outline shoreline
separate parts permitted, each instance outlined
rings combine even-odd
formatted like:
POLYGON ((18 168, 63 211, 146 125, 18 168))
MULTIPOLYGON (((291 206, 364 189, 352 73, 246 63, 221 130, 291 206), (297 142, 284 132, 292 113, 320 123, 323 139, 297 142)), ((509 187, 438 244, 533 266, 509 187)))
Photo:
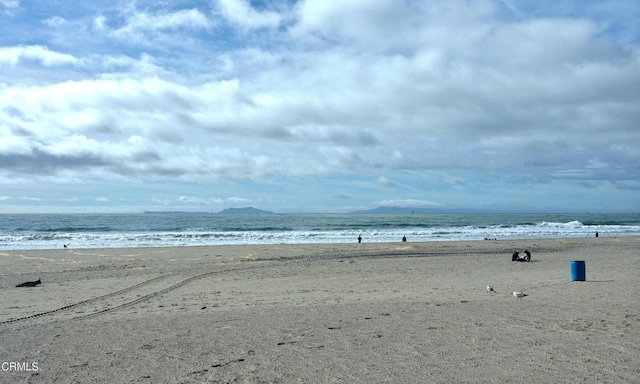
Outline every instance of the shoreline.
POLYGON ((549 238, 495 240, 469 240, 422 242, 338 243, 267 244, 227 245, 211 245, 103 248, 71 248, 12 250, 0 250, 0 277, 9 273, 39 273, 48 271, 48 269, 29 270, 25 268, 42 267, 67 268, 71 270, 77 267, 113 267, 119 265, 125 267, 132 263, 139 263, 145 261, 175 263, 179 261, 185 266, 195 262, 219 264, 262 260, 313 257, 326 258, 328 253, 333 253, 333 257, 350 257, 372 255, 383 257, 386 253, 390 256, 399 256, 417 254, 441 253, 453 255, 463 253, 493 253, 508 256, 514 251, 528 249, 535 253, 541 251, 556 251, 568 247, 634 241, 640 241, 640 236, 619 236, 621 237, 549 238), (31 263, 15 263, 16 259, 31 260, 31 263))
POLYGON ((640 373, 640 314, 637 307, 640 236, 619 237, 395 243, 216 246, 0 251, 0 337, 3 341, 2 362, 37 362, 38 371, 0 372, 0 381, 60 382, 89 381, 134 382, 581 382, 633 382, 640 373), (586 282, 571 282, 570 262, 575 259, 586 260, 586 282), (510 262, 512 251, 527 248, 533 253, 531 263, 510 262), (42 277, 41 287, 16 289, 16 284, 42 277), (529 296, 516 300, 510 292, 521 289, 529 296), (485 285, 491 284, 498 293, 489 295, 485 285))
POLYGON ((375 246, 396 244, 400 243, 406 245, 447 244, 489 242, 496 243, 522 242, 529 243, 537 241, 564 241, 592 239, 615 239, 640 238, 640 234, 631 234, 607 236, 595 237, 590 233, 583 236, 551 237, 494 238, 452 240, 448 239, 440 240, 436 239, 424 241, 413 241, 403 242, 399 240, 395 241, 366 242, 366 238, 362 243, 357 244, 357 238, 354 238, 353 242, 323 242, 277 243, 249 243, 215 244, 197 244, 191 245, 187 244, 175 245, 124 246, 106 247, 76 247, 70 246, 66 247, 62 246, 54 248, 3 249, 0 249, 0 254, 14 253, 19 252, 38 252, 77 251, 89 251, 93 250, 98 251, 102 250, 107 251, 116 250, 123 251, 135 249, 198 248, 239 247, 303 247, 348 246, 356 244, 363 247, 369 245, 375 246))
POLYGON ((53 249, 62 248, 65 244, 74 249, 128 248, 149 247, 288 244, 351 244, 361 235, 365 242, 383 243, 400 241, 404 235, 411 242, 473 241, 486 239, 519 240, 554 238, 588 238, 599 232, 603 237, 640 236, 640 215, 631 213, 583 214, 554 213, 550 214, 525 214, 385 215, 349 215, 345 214, 252 216, 238 215, 230 219, 226 214, 219 217, 148 215, 144 217, 124 214, 118 215, 71 217, 67 215, 53 215, 36 218, 21 216, 0 220, 1 250, 53 249))

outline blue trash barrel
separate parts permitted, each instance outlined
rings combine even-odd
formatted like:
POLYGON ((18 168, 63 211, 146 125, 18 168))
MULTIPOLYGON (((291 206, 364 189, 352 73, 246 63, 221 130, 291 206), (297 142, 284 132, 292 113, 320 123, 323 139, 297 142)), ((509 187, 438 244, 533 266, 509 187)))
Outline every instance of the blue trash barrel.
POLYGON ((571 280, 574 281, 585 281, 586 279, 585 261, 581 260, 572 260, 571 263, 571 280))

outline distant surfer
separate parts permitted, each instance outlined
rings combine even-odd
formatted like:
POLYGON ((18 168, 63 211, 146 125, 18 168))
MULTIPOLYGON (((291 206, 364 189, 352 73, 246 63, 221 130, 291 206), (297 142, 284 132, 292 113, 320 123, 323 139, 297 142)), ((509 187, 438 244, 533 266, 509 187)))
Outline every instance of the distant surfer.
POLYGON ((599 234, 597 230, 595 233, 595 237, 598 238, 599 236, 599 234))
POLYGON ((357 239, 359 244, 360 242, 361 244, 362 239, 361 235, 359 235, 357 239))
POLYGON ((407 240, 406 236, 403 236, 402 238, 402 242, 407 242, 407 240))

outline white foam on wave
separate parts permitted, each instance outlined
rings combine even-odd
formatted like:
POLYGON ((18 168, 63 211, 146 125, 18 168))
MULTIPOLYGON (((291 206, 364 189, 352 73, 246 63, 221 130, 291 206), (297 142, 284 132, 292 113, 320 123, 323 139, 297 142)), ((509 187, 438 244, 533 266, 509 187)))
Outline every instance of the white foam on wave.
POLYGON ((541 227, 562 228, 585 228, 584 224, 579 221, 571 221, 566 223, 552 222, 543 222, 539 224, 537 225, 541 227))
POLYGON ((537 224, 472 226, 415 227, 380 229, 375 228, 359 229, 324 230, 316 231, 312 230, 234 231, 211 231, 201 230, 150 232, 54 232, 12 235, 8 234, 0 235, 0 250, 45 249, 61 248, 65 243, 74 248, 152 247, 181 246, 265 244, 307 244, 330 243, 354 243, 360 234, 364 243, 399 242, 405 235, 410 242, 444 241, 459 240, 550 238, 591 237, 598 230, 602 236, 640 235, 640 226, 629 226, 611 225, 589 226, 577 221, 571 221, 566 223, 542 222, 537 224))

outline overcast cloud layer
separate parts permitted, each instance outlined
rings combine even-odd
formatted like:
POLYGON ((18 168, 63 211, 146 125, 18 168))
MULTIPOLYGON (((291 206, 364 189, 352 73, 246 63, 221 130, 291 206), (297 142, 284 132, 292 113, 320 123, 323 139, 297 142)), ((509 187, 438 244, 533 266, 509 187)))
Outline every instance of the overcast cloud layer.
POLYGON ((43 2, 0 0, 0 212, 191 210, 216 211, 226 207, 253 206, 278 212, 343 212, 383 205, 528 211, 640 211, 640 1, 377 0, 268 0, 43 2))

